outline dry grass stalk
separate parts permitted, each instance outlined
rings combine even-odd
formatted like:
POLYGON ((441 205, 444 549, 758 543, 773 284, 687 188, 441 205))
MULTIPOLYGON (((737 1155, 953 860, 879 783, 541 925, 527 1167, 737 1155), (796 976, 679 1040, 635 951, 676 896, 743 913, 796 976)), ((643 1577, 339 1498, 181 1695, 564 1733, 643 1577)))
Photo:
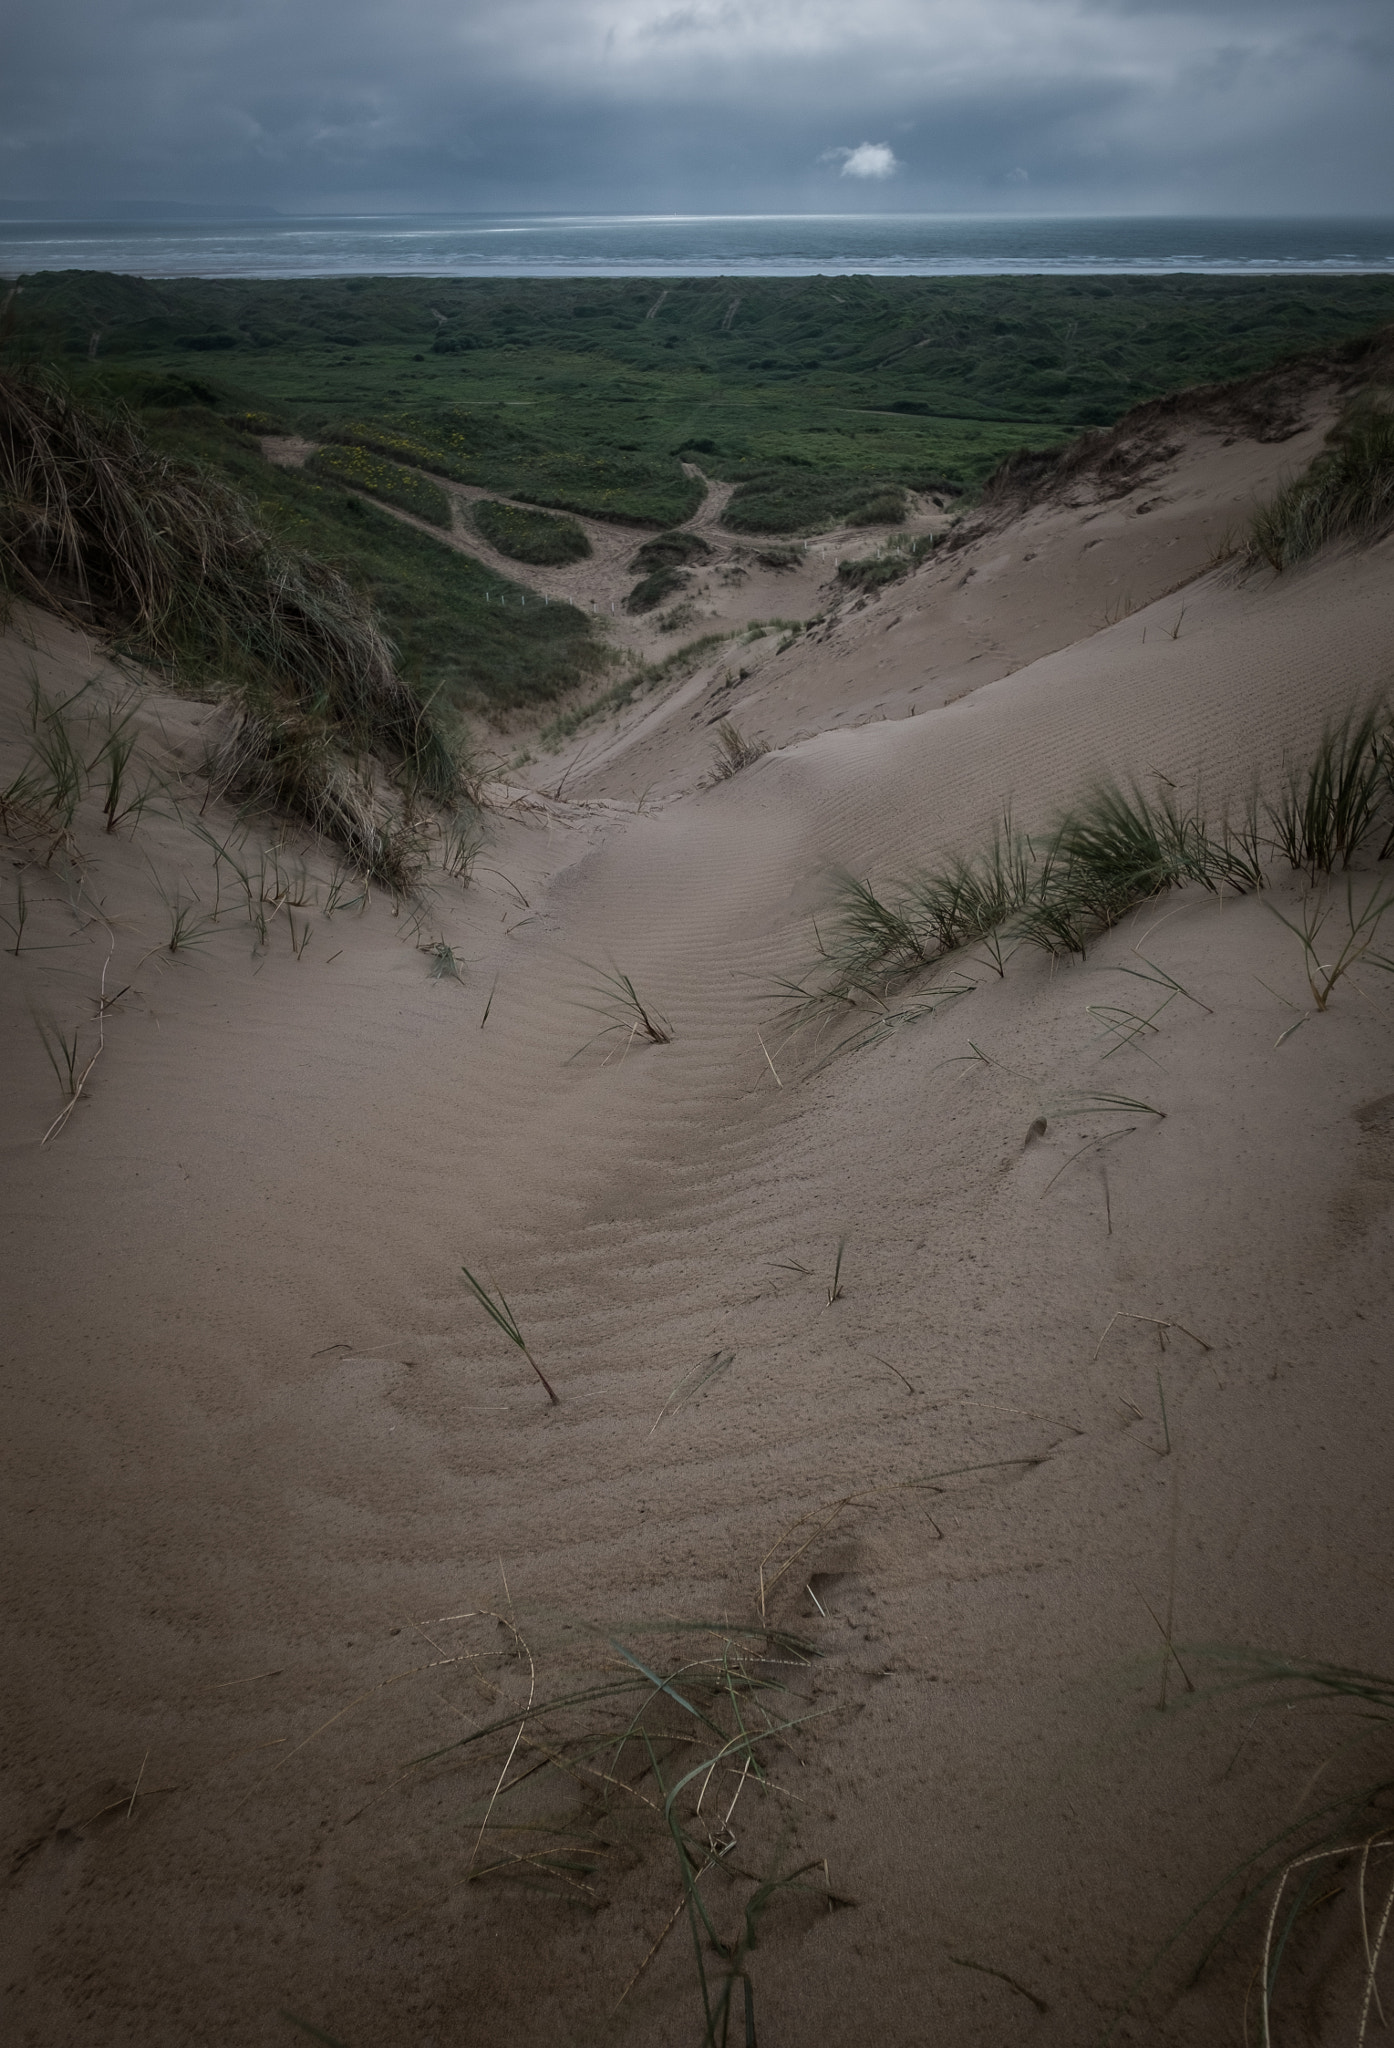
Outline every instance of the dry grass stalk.
MULTIPOLYGON (((124 988, 115 996, 107 997, 105 990, 106 978, 115 942, 114 938, 103 966, 98 998, 97 1017, 98 1042, 94 1051, 79 1075, 75 1074, 75 1059, 69 1063, 70 1092, 64 1107, 45 1132, 40 1142, 40 1147, 46 1146, 64 1127, 77 1104, 104 1049, 104 1027, 106 1011, 127 992, 124 988)), ((75 1055, 76 1040, 74 1036, 73 1045, 75 1055)))
POLYGON ((1176 1329, 1186 1336, 1204 1352, 1208 1353, 1214 1348, 1183 1325, 1173 1319, 1161 1319, 1126 1311, 1118 1311, 1111 1317, 1102 1334, 1091 1357, 1091 1363, 1096 1362, 1110 1333, 1120 1320, 1136 1320, 1156 1327, 1160 1349, 1166 1350, 1166 1332, 1176 1329))
POLYGON ((516 1319, 501 1291, 496 1286, 492 1294, 467 1268, 461 1267, 467 1282, 480 1305, 508 1339, 527 1359, 553 1405, 559 1405, 559 1398, 526 1344, 516 1319))

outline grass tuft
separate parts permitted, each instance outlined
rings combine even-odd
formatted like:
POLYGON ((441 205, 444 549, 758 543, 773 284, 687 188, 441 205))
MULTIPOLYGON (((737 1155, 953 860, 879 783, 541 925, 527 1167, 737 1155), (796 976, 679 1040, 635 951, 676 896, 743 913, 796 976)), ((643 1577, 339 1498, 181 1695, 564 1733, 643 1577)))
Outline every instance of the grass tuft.
POLYGON ((933 533, 912 536, 894 536, 873 554, 839 561, 837 571, 838 582, 864 592, 871 592, 913 574, 933 552, 937 538, 933 533))
POLYGON ((576 1058, 591 1045, 615 1032, 625 1033, 625 1052, 638 1037, 654 1045, 669 1044, 674 1035, 671 1023, 640 997, 630 977, 616 970, 610 971, 594 969, 600 976, 600 981, 592 992, 602 1000, 585 1006, 608 1021, 571 1058, 576 1058))
POLYGON ((1311 1808, 1303 1797, 1298 1814, 1269 1839, 1246 1852, 1195 1906, 1132 1985, 1106 2038, 1111 2041, 1167 1956, 1206 1919, 1218 1902, 1239 1894, 1207 1941, 1188 1981, 1194 1985, 1228 1936, 1245 1921, 1260 1916, 1259 1952, 1246 2003, 1257 2004, 1259 2043, 1274 2043, 1280 2003, 1302 2028, 1301 2009, 1318 1995, 1328 2017, 1343 2001, 1356 2047, 1367 2038, 1372 2013, 1384 2017, 1375 1980, 1394 1913, 1394 1832, 1389 1823, 1389 1739, 1394 1730, 1394 1680, 1355 1668, 1249 1651, 1200 1650, 1220 1681, 1203 1699, 1262 1690, 1273 1709, 1349 1709, 1376 1748, 1375 1775, 1311 1808), (1318 1904, 1334 1902, 1315 1944, 1308 1937, 1306 1918, 1318 1904), (1378 1864, 1383 1877, 1372 1900, 1370 1877, 1378 1864))
POLYGON ((716 749, 715 760, 711 778, 714 782, 730 778, 769 752, 768 742, 746 737, 730 719, 722 719, 715 728, 716 749))
POLYGON ((756 2041, 753 1957, 767 1916, 779 1901, 825 1913, 853 1903, 833 1892, 825 1861, 790 1858, 785 1845, 789 1824, 777 1768, 797 1752, 794 1736, 831 1709, 813 1705, 796 1681, 819 1654, 811 1644, 768 1624, 676 1620, 591 1636, 596 1648, 557 1691, 539 1695, 535 1655, 511 1612, 490 1611, 444 1619, 487 1629, 486 1647, 459 1656, 472 1671, 496 1666, 497 1713, 447 1747, 414 1760, 409 1770, 479 1761, 479 1832, 468 1881, 513 1887, 594 1910, 608 1900, 615 1871, 631 1866, 636 1848, 663 1848, 673 1860, 676 1900, 639 1954, 611 2010, 617 2015, 673 1930, 685 1920, 692 1946, 702 2048, 729 2048, 756 2041))
POLYGON ((1277 573, 1297 564, 1336 539, 1371 540, 1394 524, 1394 404, 1386 394, 1369 393, 1346 413, 1329 437, 1329 444, 1303 475, 1293 480, 1255 514, 1251 529, 1251 555, 1265 560, 1277 573))
MULTIPOLYGON (((810 972, 781 984, 781 993, 791 1003, 789 1031, 825 1027, 835 1016, 861 1012, 838 1047, 873 1041, 908 1011, 891 1009, 896 990, 973 945, 1000 976, 1018 945, 1034 945, 1057 959, 1083 958, 1094 941, 1142 904, 1176 888, 1245 894, 1264 889, 1275 858, 1315 878, 1372 851, 1380 861, 1394 853, 1394 725, 1382 701, 1329 727, 1304 767, 1289 766, 1277 798, 1261 807, 1256 794, 1239 811, 1211 820, 1198 799, 1185 803, 1161 775, 1154 794, 1135 784, 1100 783, 1078 800, 1038 839, 1018 831, 1008 813, 980 853, 955 855, 890 887, 844 873, 838 880, 835 917, 828 932, 815 927, 818 958, 810 972)), ((1359 959, 1394 972, 1394 962, 1372 951, 1377 931, 1394 898, 1377 883, 1360 907, 1348 891, 1346 938, 1332 962, 1319 961, 1317 941, 1331 910, 1310 900, 1299 923, 1283 918, 1302 942, 1314 999, 1321 1010, 1336 983, 1359 959)), ((1156 1016, 1095 1006, 1099 1021, 1120 1046, 1146 1036, 1156 1016)), ((1134 973, 1173 996, 1199 1000, 1146 960, 1134 973)), ((929 987, 919 1016, 962 989, 929 987)))
POLYGON ((1299 939, 1302 946, 1309 988, 1318 1011, 1325 1011, 1334 988, 1345 974, 1364 958, 1387 971, 1394 971, 1394 960, 1371 952, 1384 916, 1394 907, 1394 889, 1375 880, 1362 907, 1356 908, 1353 877, 1346 880, 1346 936, 1330 959, 1322 960, 1321 954, 1332 950, 1317 943, 1331 916, 1332 906, 1308 897, 1303 904, 1298 922, 1288 918, 1271 905, 1272 914, 1299 939))
POLYGON ((1394 827, 1387 815, 1391 790, 1391 739, 1388 712, 1379 704, 1328 727, 1305 767, 1288 764, 1277 800, 1266 809, 1276 847, 1294 869, 1315 875, 1349 863, 1377 833, 1384 834, 1387 853, 1394 827))
MULTIPOLYGON (((111 633, 122 651, 185 676, 209 679, 226 700, 235 730, 230 787, 256 801, 272 801, 340 840, 370 873, 396 887, 412 869, 384 792, 373 794, 371 760, 387 764, 427 800, 449 805, 467 791, 453 737, 395 670, 393 653, 369 607, 334 569, 271 541, 240 494, 196 469, 161 455, 144 442, 128 414, 93 412, 55 382, 0 371, 0 586, 77 622, 111 633)), ((59 823, 69 819, 86 783, 69 728, 46 713, 36 720, 29 783, 4 795, 7 804, 40 796, 59 823)), ((126 816, 124 739, 117 729, 106 741, 108 820, 126 816)))

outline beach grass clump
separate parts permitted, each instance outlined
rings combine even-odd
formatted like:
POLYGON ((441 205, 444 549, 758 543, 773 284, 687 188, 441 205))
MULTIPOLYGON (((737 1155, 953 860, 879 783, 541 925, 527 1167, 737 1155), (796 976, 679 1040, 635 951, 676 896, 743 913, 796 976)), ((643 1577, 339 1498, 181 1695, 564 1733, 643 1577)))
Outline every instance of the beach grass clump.
POLYGON ((1367 395, 1347 411, 1329 436, 1329 444, 1302 475, 1292 480, 1254 514, 1251 530, 1251 553, 1279 572, 1303 561, 1337 538, 1367 541, 1394 527, 1394 398, 1384 392, 1367 395))
MULTIPOLYGON (((1138 906, 1178 888, 1248 895, 1265 887, 1274 861, 1306 875, 1312 884, 1365 855, 1384 862, 1394 851, 1394 724, 1382 702, 1329 726, 1305 763, 1288 765, 1276 797, 1210 818, 1198 798, 1187 802, 1160 776, 1154 789, 1099 782, 1038 836, 1022 833, 1006 815, 981 851, 951 856, 888 887, 848 873, 838 880, 833 922, 817 931, 818 960, 808 975, 784 985, 794 1028, 869 1007, 873 1026, 854 1029, 846 1044, 881 1033, 892 991, 949 957, 977 945, 999 976, 1016 948, 1031 945, 1058 959, 1083 958, 1095 941, 1138 906)), ((1331 910, 1310 897, 1298 923, 1283 919, 1302 941, 1316 1008, 1323 1009, 1336 982, 1358 960, 1394 969, 1374 948, 1383 918, 1394 906, 1394 895, 1378 884, 1360 906, 1348 892, 1348 937, 1339 943, 1323 938, 1331 910)))
MULTIPOLYGON (((1394 1918, 1394 1828, 1390 1821, 1390 1738, 1394 1733, 1394 1680, 1377 1672, 1262 1652, 1202 1646, 1186 1651, 1190 1673, 1212 1672, 1215 1682, 1196 1695, 1208 1708, 1228 1698, 1253 1708, 1249 1728, 1267 1711, 1283 1715, 1303 1711, 1329 1731, 1334 1723, 1345 1739, 1328 1745, 1325 1758, 1271 1837, 1247 1848, 1164 1942, 1129 1989, 1106 2039, 1112 2042, 1168 1956, 1209 1925, 1203 1948, 1188 1975, 1193 1986, 1245 1928, 1244 2019, 1257 2021, 1251 2037, 1263 2044, 1298 2038, 1317 2003, 1327 2020, 1345 2019, 1347 2037, 1360 2048, 1377 2018, 1388 2025, 1376 1981, 1394 1918), (1335 1784, 1330 1766, 1342 1758, 1335 1784)), ((1164 1655, 1185 1671, 1168 1635, 1164 1655)))
POLYGON ((447 531, 452 523, 451 503, 443 488, 418 472, 360 445, 336 444, 319 447, 308 465, 315 474, 344 487, 366 493, 447 531))
POLYGON ((1266 810, 1275 844, 1290 866, 1312 876, 1348 865, 1377 834, 1383 842, 1379 858, 1394 850, 1394 822, 1388 817, 1394 790, 1394 758, 1388 713, 1378 704, 1360 713, 1353 712, 1327 729, 1306 765, 1287 765, 1278 795, 1266 810))
POLYGON ((715 729, 716 751, 711 780, 716 781, 728 779, 764 756, 769 750, 768 742, 746 736, 730 719, 722 719, 715 729))
POLYGON ((498 1705, 483 1724, 408 1764, 408 1772, 456 1772, 470 1790, 470 1850, 463 1879, 596 1910, 611 1898, 618 1874, 654 1857, 671 1875, 665 1911, 634 1945, 632 1970, 613 1987, 611 2017, 619 2013, 673 1930, 684 1924, 694 1960, 694 2041, 711 2048, 756 2042, 756 1959, 762 1929, 775 1910, 798 1930, 849 1902, 832 1891, 826 1861, 792 1849, 784 1772, 798 1762, 802 1731, 832 1709, 809 1702, 806 1677, 817 1647, 771 1624, 679 1619, 604 1631, 587 1628, 550 1656, 530 1621, 509 1607, 442 1618, 464 1669, 487 1673, 498 1705), (550 1687, 540 1682, 539 1665, 556 1670, 550 1687))
POLYGON ((937 539, 933 533, 911 536, 895 536, 872 555, 839 561, 837 569, 838 582, 863 592, 873 591, 912 574, 933 551, 937 539))
POLYGON ((51 835, 56 841, 71 830, 79 803, 87 793, 92 773, 77 715, 72 709, 72 699, 56 704, 49 700, 35 678, 31 685, 27 715, 28 751, 22 766, 0 793, 0 824, 6 831, 18 829, 51 835))
POLYGON ((473 521, 479 532, 499 552, 515 560, 538 566, 562 565, 588 558, 593 550, 584 530, 575 519, 517 506, 490 499, 477 500, 471 509, 473 521))
POLYGON ((782 534, 822 530, 837 524, 863 525, 900 523, 906 516, 907 502, 904 487, 886 479, 848 473, 828 473, 798 464, 762 467, 742 477, 722 513, 722 525, 733 533, 782 534))
POLYGON ((674 1035, 672 1024, 650 1002, 640 996, 630 976, 616 969, 606 970, 595 968, 600 979, 590 992, 599 999, 584 1006, 605 1020, 601 1028, 571 1057, 575 1058, 601 1040, 617 1033, 622 1034, 625 1053, 638 1040, 654 1045, 665 1045, 672 1042, 674 1035))
MULTIPOLYGON (((468 797, 469 785, 455 737, 396 669, 393 652, 371 608, 336 569, 271 539, 242 495, 200 469, 162 454, 145 442, 129 413, 93 410, 52 379, 0 371, 0 589, 111 636, 119 652, 215 691, 224 704, 223 730, 209 760, 217 784, 226 794, 277 805, 337 839, 373 876, 397 888, 419 869, 408 803, 393 800, 393 778, 410 792, 410 801, 452 806, 468 797)), ((35 727, 35 771, 52 786, 52 809, 66 811, 73 784, 72 737, 45 715, 35 727)), ((108 734, 108 823, 124 809, 125 763, 113 758, 108 734)))

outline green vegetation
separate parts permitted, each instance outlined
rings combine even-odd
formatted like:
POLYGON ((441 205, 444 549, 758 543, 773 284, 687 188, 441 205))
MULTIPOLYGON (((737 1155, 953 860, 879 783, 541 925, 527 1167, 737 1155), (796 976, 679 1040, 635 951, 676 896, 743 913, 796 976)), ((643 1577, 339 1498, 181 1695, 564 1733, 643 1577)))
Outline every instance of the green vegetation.
POLYGON ((883 479, 841 474, 828 475, 786 467, 770 467, 738 485, 723 514, 723 524, 735 532, 773 534, 822 530, 837 524, 865 525, 902 522, 906 515, 905 491, 883 479))
POLYGON ((281 543, 334 566, 377 615, 396 653, 397 668, 423 700, 492 719, 553 702, 602 671, 611 657, 589 617, 565 603, 541 604, 519 585, 508 583, 470 557, 310 472, 273 466, 263 458, 258 443, 231 421, 196 403, 150 408, 140 418, 147 436, 168 454, 228 481, 253 508, 259 523, 281 543))
POLYGON ((573 520, 524 509, 487 499, 476 502, 471 511, 476 528, 498 551, 515 560, 534 565, 558 565, 584 559, 591 554, 590 543, 583 529, 573 520))
POLYGON ((634 614, 642 614, 653 610, 684 589, 690 580, 689 572, 676 567, 667 566, 656 569, 641 579, 628 594, 624 601, 626 610, 634 614))
MULTIPOLYGON (((279 545, 258 522, 252 507, 226 484, 157 452, 124 417, 96 415, 56 385, 5 372, 0 378, 0 587, 110 633, 128 653, 219 690, 230 717, 209 776, 223 790, 292 811, 344 845, 368 872, 406 887, 417 866, 406 813, 383 807, 369 764, 374 757, 392 766, 407 796, 451 805, 467 793, 459 758, 448 729, 393 666, 392 654, 369 607, 340 574, 311 555, 279 545)), ((70 733, 62 721, 35 716, 36 761, 53 788, 52 815, 65 830, 82 784, 70 733)), ((120 805, 124 763, 114 760, 107 735, 108 825, 120 805)), ((10 806, 35 809, 35 788, 7 791, 10 806)))
POLYGON ((629 563, 630 572, 647 574, 666 568, 683 567, 709 559, 712 549, 701 536, 691 532, 669 532, 657 536, 641 545, 629 563))
POLYGON ((621 1035, 626 1051, 638 1037, 655 1045, 669 1044, 674 1036, 671 1024, 650 1004, 646 1004, 637 992, 631 978, 616 969, 607 970, 594 967, 600 981, 589 991, 600 1000, 583 1006, 604 1019, 602 1026, 571 1058, 577 1057, 598 1041, 616 1033, 621 1035))
POLYGON ((318 475, 351 489, 364 491, 448 531, 452 522, 450 501, 443 490, 416 471, 404 467, 360 446, 331 445, 318 448, 308 466, 318 475))
POLYGON ((522 1334, 515 1317, 501 1290, 496 1288, 492 1293, 463 1265, 461 1269, 475 1298, 490 1318, 529 1363, 553 1405, 559 1405, 559 1398, 534 1358, 522 1334))
MULTIPOLYGON (((1017 946, 1035 945, 1056 958, 1083 957, 1094 940, 1142 902, 1184 884, 1250 894, 1267 886, 1267 862, 1278 857, 1315 884, 1368 852, 1381 862, 1394 855, 1394 722, 1383 704, 1328 729, 1307 764, 1290 768, 1274 800, 1213 821, 1165 787, 1152 796, 1135 786, 1100 785, 1059 818, 1049 832, 1033 839, 1004 818, 988 846, 878 891, 864 878, 843 878, 832 929, 819 935, 819 965, 804 980, 784 985, 794 1029, 844 1016, 853 1026, 844 1043, 864 1042, 886 1030, 891 992, 969 946, 982 945, 986 962, 1000 976, 1017 946)), ((1322 942, 1336 964, 1318 963, 1318 942, 1333 906, 1309 900, 1298 923, 1282 919, 1301 941, 1317 1009, 1322 1011, 1336 982, 1358 959, 1394 972, 1394 962, 1372 951, 1381 920, 1394 906, 1394 893, 1376 885, 1362 906, 1347 889, 1348 939, 1322 942)), ((928 993, 944 999, 966 992, 955 986, 928 993)))
MULTIPOLYGON (((517 418, 496 418, 452 403, 430 412, 389 413, 377 420, 305 417, 310 429, 410 461, 450 479, 503 492, 513 498, 621 523, 659 526, 691 517, 703 500, 705 487, 669 458, 645 459, 634 444, 621 444, 621 460, 612 446, 555 448, 517 418)), ((532 401, 503 400, 504 407, 526 410, 532 401)))
POLYGON ((932 533, 894 538, 872 555, 855 559, 845 559, 838 563, 837 574, 840 581, 856 589, 871 591, 903 578, 914 571, 933 551, 937 539, 932 533))
POLYGON ((703 483, 683 466, 746 487, 734 502, 737 531, 790 531, 848 514, 895 488, 951 494, 973 489, 1013 450, 1057 447, 1086 426, 1109 424, 1134 405, 1188 384, 1247 375, 1301 349, 1335 344, 1394 316, 1394 278, 904 278, 613 280, 342 279, 153 281, 68 271, 24 279, 18 305, 80 364, 95 344, 97 371, 127 382, 180 379, 229 416, 254 414, 319 439, 345 437, 393 458, 535 504, 662 528, 683 524, 701 502, 703 483))
MULTIPOLYGON (((655 610, 669 598, 681 593, 690 582, 689 566, 708 560, 712 552, 708 543, 698 534, 675 531, 658 535, 638 548, 629 565, 631 572, 640 572, 641 579, 625 598, 625 609, 634 614, 643 614, 655 610)), ((682 614, 674 613, 674 623, 692 614, 688 606, 682 614)))
POLYGON ((1394 524, 1394 406, 1381 394, 1352 407, 1330 436, 1330 445, 1308 468, 1256 514, 1252 526, 1252 548, 1277 571, 1294 565, 1336 538, 1371 539, 1394 524))
MULTIPOLYGON (((797 1772, 810 1725, 833 1709, 809 1704, 808 1669, 820 1652, 802 1638, 763 1620, 757 1625, 678 1618, 623 1628, 552 1630, 552 1643, 503 1608, 451 1617, 450 1651, 468 1671, 485 1670, 500 1707, 487 1721, 407 1765, 412 1772, 450 1758, 467 1790, 473 1848, 461 1856, 460 1880, 566 1903, 604 1907, 636 1865, 662 1855, 677 1903, 659 1939, 635 1949, 633 1972, 609 1994, 616 2013, 643 1978, 668 1931, 685 1919, 695 1980, 691 2040, 707 2048, 755 2044, 757 1959, 780 1921, 798 1939, 846 1900, 831 1890, 825 1861, 790 1849, 783 1771, 797 1772)), ((678 1397, 688 1399, 732 1362, 725 1353, 689 1376, 678 1397)))

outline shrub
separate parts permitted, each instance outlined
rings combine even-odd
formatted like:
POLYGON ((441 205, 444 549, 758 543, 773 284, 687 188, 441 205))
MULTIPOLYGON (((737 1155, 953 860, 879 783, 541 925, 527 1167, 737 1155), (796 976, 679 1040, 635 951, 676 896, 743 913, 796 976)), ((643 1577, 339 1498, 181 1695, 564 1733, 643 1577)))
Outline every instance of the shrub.
POLYGON ((904 488, 886 479, 853 474, 820 473, 799 465, 783 464, 763 469, 740 481, 722 515, 722 525, 734 532, 779 534, 822 529, 841 523, 891 523, 904 517, 904 488))
POLYGON ((443 490, 424 476, 358 445, 331 445, 318 448, 308 465, 314 472, 342 486, 367 493, 448 531, 452 522, 451 502, 443 490))
POLYGON ((484 499, 476 502, 472 509, 473 522, 483 536, 501 553, 513 559, 536 565, 556 565, 584 559, 591 554, 590 541, 576 520, 484 499))
POLYGON ((659 534, 641 546, 629 563, 630 572, 638 574, 647 574, 664 568, 679 567, 707 559, 712 554, 708 543, 697 534, 681 531, 659 534))
POLYGON ((900 523, 906 518, 906 502, 904 492, 897 487, 876 494, 855 507, 846 514, 846 523, 855 526, 900 523))
POLYGON ((654 610, 669 598, 686 587, 690 579, 689 572, 676 567, 660 567, 641 579, 630 592, 624 601, 626 610, 634 614, 642 614, 654 610))

